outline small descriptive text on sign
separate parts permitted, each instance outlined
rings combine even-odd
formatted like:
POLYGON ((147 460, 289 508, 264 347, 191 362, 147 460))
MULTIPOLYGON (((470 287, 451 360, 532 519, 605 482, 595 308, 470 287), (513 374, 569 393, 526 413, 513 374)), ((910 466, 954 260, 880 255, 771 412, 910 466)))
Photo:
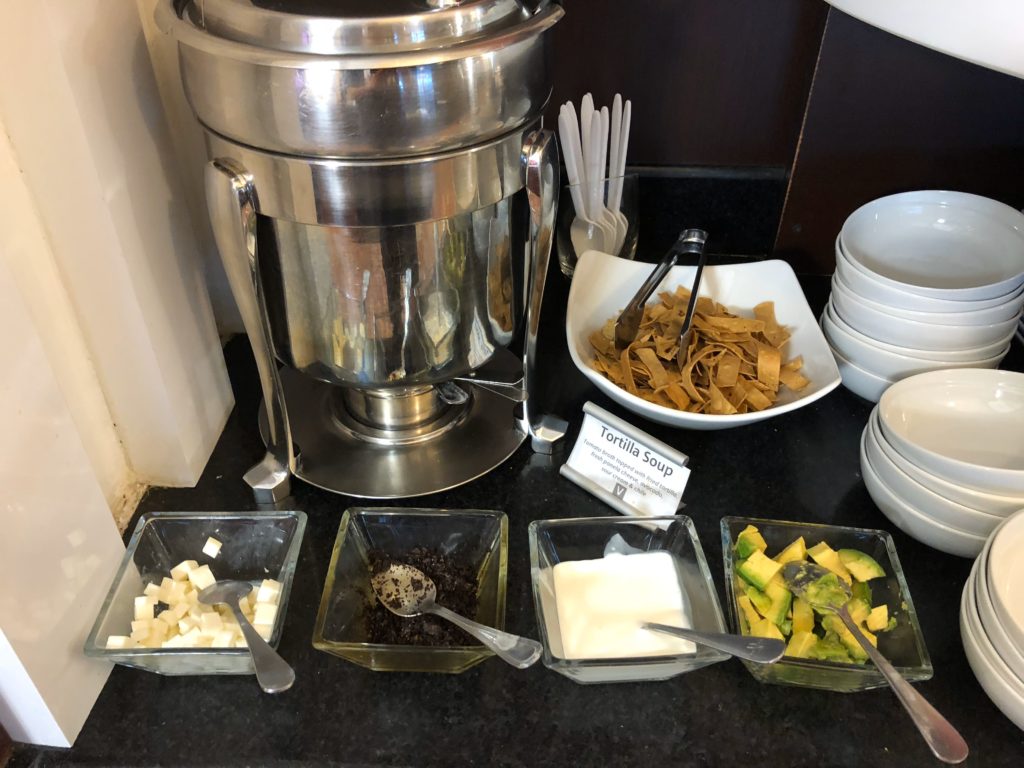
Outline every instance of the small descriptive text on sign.
POLYGON ((686 464, 686 456, 591 403, 586 403, 583 425, 568 461, 561 469, 561 473, 625 514, 654 515, 671 515, 677 511, 690 471, 686 464))

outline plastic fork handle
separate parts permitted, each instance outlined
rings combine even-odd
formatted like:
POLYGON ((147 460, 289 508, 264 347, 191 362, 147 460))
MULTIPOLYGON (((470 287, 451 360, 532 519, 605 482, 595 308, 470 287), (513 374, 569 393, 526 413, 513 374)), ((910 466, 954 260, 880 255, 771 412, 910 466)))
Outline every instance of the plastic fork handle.
POLYGON ((841 608, 836 613, 886 679, 899 701, 904 707, 935 756, 941 761, 952 764, 960 763, 967 758, 969 752, 968 745, 956 728, 921 695, 914 689, 898 671, 867 639, 854 622, 845 608, 841 608))
POLYGON ((424 612, 431 613, 449 621, 477 639, 500 658, 517 669, 524 669, 535 663, 539 658, 543 649, 539 642, 490 627, 468 619, 442 606, 434 604, 423 608, 424 612))

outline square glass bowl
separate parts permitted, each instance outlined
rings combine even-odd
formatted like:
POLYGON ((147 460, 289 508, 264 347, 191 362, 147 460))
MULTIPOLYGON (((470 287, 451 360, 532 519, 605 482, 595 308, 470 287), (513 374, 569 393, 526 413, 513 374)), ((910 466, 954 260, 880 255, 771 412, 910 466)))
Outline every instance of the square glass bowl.
MULTIPOLYGON (((898 623, 892 631, 877 633, 879 651, 911 682, 927 680, 933 676, 933 669, 906 581, 891 537, 886 531, 829 525, 733 517, 725 517, 720 521, 728 607, 731 623, 737 633, 741 631, 737 598, 737 577, 734 572, 733 549, 737 535, 748 525, 756 526, 767 543, 767 554, 771 557, 802 535, 808 548, 824 540, 834 550, 849 548, 860 550, 874 558, 885 571, 886 577, 870 581, 873 605, 885 604, 898 623)), ((785 657, 774 664, 743 663, 755 678, 761 682, 844 692, 852 692, 887 686, 887 682, 872 663, 850 664, 785 657)))
POLYGON ((684 515, 649 518, 611 517, 542 520, 530 523, 529 534, 533 595, 542 644, 544 665, 580 683, 601 683, 667 679, 730 658, 728 654, 697 644, 694 652, 674 655, 603 659, 565 659, 563 654, 553 570, 558 562, 599 559, 610 553, 632 554, 640 552, 665 551, 673 555, 681 588, 688 601, 692 628, 705 631, 726 632, 723 616, 707 563, 691 520, 684 515))
POLYGON ((276 649, 280 640, 299 550, 306 524, 306 514, 298 511, 260 513, 228 513, 157 512, 142 514, 128 544, 124 557, 84 647, 87 656, 167 675, 234 675, 255 674, 249 650, 245 648, 146 648, 106 649, 107 636, 129 634, 134 616, 134 597, 142 595, 147 582, 160 583, 178 563, 190 559, 209 566, 218 579, 236 579, 258 584, 265 579, 275 579, 282 584, 276 618, 269 644, 276 649), (223 543, 220 553, 214 560, 203 554, 202 548, 211 535, 223 543))
POLYGON ((468 618, 504 630, 508 547, 508 523, 506 515, 500 511, 403 508, 350 508, 342 516, 315 625, 313 647, 376 671, 461 673, 494 654, 482 645, 432 646, 369 643, 364 616, 376 600, 370 583, 369 552, 377 549, 398 560, 416 546, 434 549, 469 564, 478 577, 478 607, 476 616, 468 618))

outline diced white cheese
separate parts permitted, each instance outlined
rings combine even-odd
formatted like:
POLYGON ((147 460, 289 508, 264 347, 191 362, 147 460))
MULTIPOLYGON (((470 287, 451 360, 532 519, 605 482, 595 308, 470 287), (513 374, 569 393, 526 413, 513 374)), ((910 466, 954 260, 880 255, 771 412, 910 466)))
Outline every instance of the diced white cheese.
POLYGON ((178 630, 181 635, 188 634, 196 625, 195 621, 188 617, 179 620, 177 624, 178 630))
POLYGON ((180 635, 175 635, 167 639, 162 644, 162 648, 176 648, 185 647, 185 643, 184 636, 180 635))
POLYGON ((112 635, 107 637, 106 646, 107 649, 120 649, 133 647, 135 643, 129 636, 112 635))
POLYGON ((158 597, 160 587, 156 584, 151 582, 146 585, 144 592, 144 596, 158 597))
POLYGON ((194 627, 186 633, 183 633, 180 637, 180 647, 197 647, 198 642, 202 636, 200 630, 196 627, 194 627))
POLYGON ((161 611, 157 617, 170 627, 176 626, 178 618, 171 609, 161 611))
POLYGON ((223 622, 219 614, 213 612, 202 614, 199 625, 201 630, 204 634, 213 634, 223 629, 223 622))
POLYGON ((222 544, 220 541, 212 537, 209 537, 206 542, 202 550, 204 554, 211 558, 216 558, 221 550, 222 544))
POLYGON ((233 646, 235 635, 234 631, 226 630, 221 630, 214 635, 212 641, 212 647, 229 648, 233 646))
POLYGON ((156 603, 156 599, 148 596, 139 596, 134 599, 134 619, 139 620, 146 619, 150 620, 154 618, 154 607, 156 603))
POLYGON ((140 619, 131 621, 131 628, 132 632, 144 630, 148 633, 153 619, 140 619))
POLYGON ((252 623, 255 625, 273 625, 276 618, 277 606, 272 604, 258 603, 256 606, 252 623))
POLYGON ((144 642, 150 635, 150 629, 148 625, 143 629, 133 630, 130 635, 131 640, 140 643, 144 642))
POLYGON ((175 604, 171 610, 176 620, 180 620, 189 613, 189 604, 185 602, 180 602, 175 604))
POLYGON ((247 648, 248 644, 244 637, 245 636, 236 636, 234 643, 234 647, 239 648, 247 648))
POLYGON ((198 567, 198 562, 194 560, 185 560, 180 563, 171 569, 171 576, 174 581, 186 581, 190 572, 194 569, 198 567))
POLYGON ((188 575, 188 580, 192 583, 196 590, 200 591, 216 583, 216 579, 208 565, 203 565, 190 571, 188 575))
POLYGON ((252 625, 256 631, 264 640, 269 641, 270 637, 272 633, 272 627, 269 625, 257 624, 252 625))
POLYGON ((278 604, 281 588, 281 584, 275 580, 271 579, 265 579, 258 590, 256 602, 261 603, 278 604))

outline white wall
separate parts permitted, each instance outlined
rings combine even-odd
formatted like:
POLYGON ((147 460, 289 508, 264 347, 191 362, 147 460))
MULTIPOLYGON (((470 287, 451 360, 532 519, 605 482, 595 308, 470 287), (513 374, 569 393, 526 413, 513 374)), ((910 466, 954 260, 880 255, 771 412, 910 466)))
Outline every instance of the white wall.
POLYGON ((85 658, 81 648, 124 551, 111 511, 122 520, 130 516, 145 484, 195 485, 222 430, 233 402, 190 210, 202 208, 188 198, 165 120, 136 5, 122 0, 37 0, 5 5, 0 33, 0 326, 5 332, 5 364, 0 369, 0 708, 0 722, 15 739, 66 747, 75 739, 109 673, 109 665, 85 658))

